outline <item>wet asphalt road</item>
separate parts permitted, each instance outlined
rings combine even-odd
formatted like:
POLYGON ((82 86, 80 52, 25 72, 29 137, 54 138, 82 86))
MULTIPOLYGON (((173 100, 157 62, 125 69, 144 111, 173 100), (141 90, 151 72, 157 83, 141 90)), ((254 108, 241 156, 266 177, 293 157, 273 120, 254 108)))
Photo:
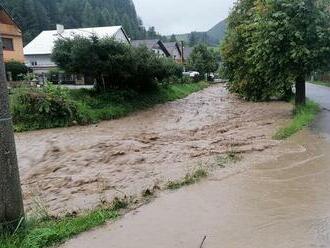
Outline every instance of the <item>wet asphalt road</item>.
POLYGON ((307 97, 312 100, 318 103, 320 106, 322 110, 321 112, 312 126, 313 130, 319 132, 324 135, 329 139, 330 139, 330 89, 329 87, 319 86, 320 85, 307 84, 307 97))

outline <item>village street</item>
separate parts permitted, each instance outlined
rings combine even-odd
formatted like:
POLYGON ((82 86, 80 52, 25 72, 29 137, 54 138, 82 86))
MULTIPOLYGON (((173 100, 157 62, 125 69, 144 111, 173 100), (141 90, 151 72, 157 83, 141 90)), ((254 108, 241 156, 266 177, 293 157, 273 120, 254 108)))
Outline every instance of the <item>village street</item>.
MULTIPOLYGON (((196 247, 213 248, 226 247, 265 248, 276 247, 287 248, 300 247, 329 247, 330 241, 329 237, 330 223, 329 217, 330 193, 330 167, 329 142, 307 130, 300 133, 282 145, 263 152, 263 159, 259 156, 252 156, 253 160, 248 158, 236 165, 245 169, 230 173, 225 176, 223 171, 219 171, 203 183, 182 189, 177 192, 164 194, 153 203, 125 216, 121 221, 82 235, 62 246, 66 248, 109 247, 115 248, 170 247, 184 248, 196 247)), ((308 96, 317 101, 324 108, 328 108, 329 89, 323 87, 308 85, 308 96)), ((318 131, 326 133, 329 127, 324 127, 322 120, 315 123, 318 131)), ((322 112, 320 119, 327 115, 322 112)))
POLYGON ((320 104, 322 111, 319 115, 317 119, 314 123, 313 128, 318 132, 320 132, 329 138, 330 138, 330 88, 322 86, 311 84, 307 84, 307 89, 308 97, 314 101, 320 104))

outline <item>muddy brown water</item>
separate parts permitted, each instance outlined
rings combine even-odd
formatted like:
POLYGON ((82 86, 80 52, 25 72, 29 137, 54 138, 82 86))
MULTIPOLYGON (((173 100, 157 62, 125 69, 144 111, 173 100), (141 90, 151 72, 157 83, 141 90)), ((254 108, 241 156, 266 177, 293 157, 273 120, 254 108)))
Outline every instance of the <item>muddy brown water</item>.
POLYGON ((144 248, 148 247, 167 248, 199 248, 205 235, 206 239, 201 247, 206 248, 287 248, 330 247, 330 145, 321 138, 304 131, 282 146, 262 152, 257 156, 248 156, 238 165, 241 169, 234 167, 219 171, 207 180, 200 184, 185 188, 173 193, 166 193, 152 203, 129 214, 119 221, 97 230, 83 234, 64 245, 63 248, 87 248, 91 247, 132 248, 144 248))
POLYGON ((157 106, 151 109, 133 114, 126 118, 118 120, 106 122, 93 126, 46 130, 17 134, 16 138, 24 195, 25 205, 28 212, 45 210, 55 214, 84 210, 96 207, 102 200, 110 201, 116 196, 139 194, 144 190, 155 185, 164 185, 170 180, 182 178, 186 173, 201 165, 206 166, 213 163, 216 157, 229 151, 248 153, 256 153, 278 145, 280 143, 271 139, 275 129, 290 117, 292 108, 289 104, 279 102, 267 103, 245 103, 230 95, 226 91, 221 85, 216 85, 178 101, 157 106))

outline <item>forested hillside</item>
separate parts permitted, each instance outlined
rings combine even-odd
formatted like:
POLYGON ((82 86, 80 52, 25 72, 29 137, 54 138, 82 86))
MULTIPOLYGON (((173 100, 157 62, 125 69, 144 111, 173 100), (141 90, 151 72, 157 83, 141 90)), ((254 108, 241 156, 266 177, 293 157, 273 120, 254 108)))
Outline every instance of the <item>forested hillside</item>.
POLYGON ((200 43, 205 43, 210 46, 218 46, 220 42, 224 39, 227 28, 227 19, 225 19, 217 24, 208 31, 204 32, 192 32, 188 34, 184 34, 174 35, 178 41, 184 41, 191 46, 194 46, 200 43))
POLYGON ((56 23, 63 24, 67 28, 74 28, 100 26, 119 25, 123 25, 125 29, 132 39, 153 38, 157 35, 152 27, 147 32, 142 25, 142 21, 138 17, 132 0, 0 0, 0 2, 6 7, 23 29, 25 43, 30 41, 43 30, 55 29, 56 23))
POLYGON ((225 37, 226 32, 227 28, 227 19, 226 19, 224 20, 223 20, 217 24, 212 28, 208 31, 207 30, 207 34, 208 36, 210 41, 214 44, 219 44, 225 37))

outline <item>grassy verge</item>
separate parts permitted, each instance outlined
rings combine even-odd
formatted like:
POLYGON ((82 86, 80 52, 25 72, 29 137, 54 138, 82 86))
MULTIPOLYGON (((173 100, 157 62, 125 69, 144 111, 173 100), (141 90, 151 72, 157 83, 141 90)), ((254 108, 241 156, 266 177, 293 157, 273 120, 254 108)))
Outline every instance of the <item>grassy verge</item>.
POLYGON ((43 220, 28 220, 24 227, 19 228, 16 233, 12 235, 4 235, 0 236, 0 248, 37 248, 50 247, 62 243, 76 235, 83 232, 104 224, 110 220, 114 220, 120 216, 119 210, 127 207, 129 205, 125 201, 119 200, 115 200, 111 206, 107 207, 103 207, 85 214, 77 216, 70 216, 59 219, 46 218, 43 220))
POLYGON ((226 165, 230 163, 234 163, 239 162, 242 158, 243 157, 239 154, 233 151, 231 151, 223 155, 216 157, 216 161, 215 161, 217 166, 221 168, 225 168, 226 165))
POLYGON ((154 105, 183 98, 194 92, 200 91, 210 85, 204 81, 199 83, 183 84, 172 84, 164 86, 159 86, 158 88, 148 92, 140 93, 128 90, 124 91, 115 90, 111 92, 99 93, 93 90, 82 89, 76 90, 65 90, 68 92, 62 92, 53 87, 45 93, 45 90, 39 94, 38 90, 25 93, 19 90, 15 91, 11 95, 11 106, 15 128, 16 132, 51 128, 64 127, 75 125, 84 125, 96 123, 105 120, 110 120, 123 117, 134 111, 145 109, 154 105))
POLYGON ((289 125, 277 131, 273 138, 279 140, 285 139, 291 136, 310 124, 314 119, 317 114, 320 110, 319 106, 315 103, 311 101, 308 101, 306 105, 298 108, 295 111, 294 117, 292 121, 289 124, 289 125))
POLYGON ((207 177, 208 175, 208 173, 206 169, 201 168, 199 169, 198 169, 192 173, 188 173, 182 180, 173 181, 169 181, 167 185, 167 189, 174 190, 178 189, 182 187, 194 184, 198 182, 203 178, 207 177))
POLYGON ((323 86, 330 87, 330 82, 326 81, 312 81, 314 82, 310 82, 310 83, 323 86))
MULTIPOLYGON (((128 198, 123 200, 117 199, 109 206, 104 205, 104 206, 92 211, 79 215, 60 218, 45 217, 40 219, 34 219, 28 220, 24 226, 17 229, 15 233, 11 235, 7 234, 0 235, 0 248, 41 248, 52 247, 63 243, 73 237, 79 234, 105 224, 108 221, 115 220, 120 216, 121 212, 120 210, 125 209, 137 203, 137 200, 131 201, 127 200, 128 198)), ((207 169, 196 169, 193 174, 188 174, 181 180, 169 182, 165 189, 175 190, 187 185, 190 185, 198 182, 203 178, 208 176, 207 169)), ((145 201, 152 198, 156 190, 160 189, 158 186, 153 189, 149 189, 143 192, 142 196, 145 201)))
MULTIPOLYGON (((114 221, 119 218, 121 214, 125 213, 124 209, 129 209, 135 207, 139 204, 144 204, 154 197, 155 193, 159 190, 174 190, 197 183, 208 176, 209 174, 208 168, 201 167, 186 175, 186 176, 180 180, 174 181, 169 181, 165 187, 155 186, 142 192, 142 198, 134 198, 116 199, 109 205, 105 202, 102 201, 102 206, 92 211, 79 215, 72 215, 61 218, 54 218, 47 215, 47 211, 41 215, 45 217, 38 219, 29 219, 24 226, 17 229, 15 233, 11 235, 0 234, 0 248, 41 248, 52 247, 61 244, 79 234, 105 224, 109 221, 114 221)), ((224 167, 225 164, 230 163, 234 163, 240 160, 241 156, 233 152, 229 152, 229 153, 216 158, 215 162, 215 166, 224 167)))
POLYGON ((206 82, 200 82, 202 83, 186 84, 173 84, 166 86, 162 86, 155 90, 145 93, 137 93, 133 91, 117 91, 99 94, 94 91, 86 90, 79 90, 71 91, 71 95, 73 100, 78 103, 79 109, 88 120, 88 122, 95 123, 104 120, 116 119, 127 115, 132 112, 148 108, 158 104, 183 98, 194 92, 201 90, 208 86, 206 82))

